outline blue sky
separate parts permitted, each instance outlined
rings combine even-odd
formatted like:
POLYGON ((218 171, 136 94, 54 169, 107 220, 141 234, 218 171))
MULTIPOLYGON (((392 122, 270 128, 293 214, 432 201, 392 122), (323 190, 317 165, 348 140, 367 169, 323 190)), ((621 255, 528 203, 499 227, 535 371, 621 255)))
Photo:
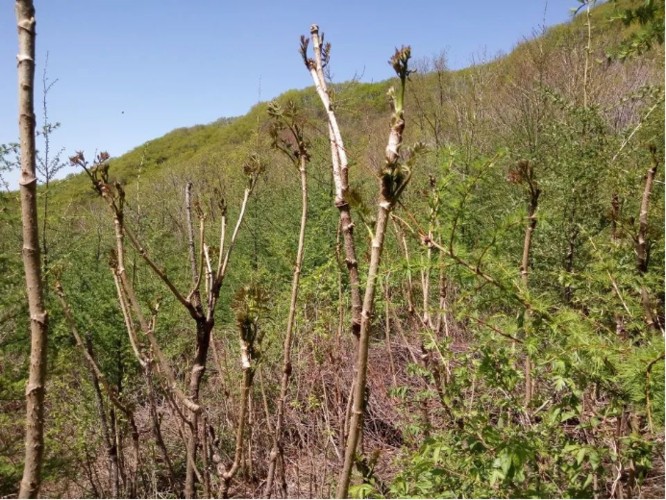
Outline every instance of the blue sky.
MULTIPOLYGON (((467 66, 475 54, 506 52, 544 23, 548 26, 569 20, 571 7, 578 6, 577 0, 402 0, 267 1, 251 0, 218 1, 208 0, 37 0, 37 97, 41 97, 41 78, 45 56, 49 52, 49 78, 58 80, 49 97, 50 118, 63 124, 53 137, 54 148, 65 148, 66 155, 80 149, 92 154, 98 148, 116 156, 175 128, 214 121, 219 117, 243 115, 260 98, 266 101, 289 89, 307 87, 311 82, 298 53, 299 35, 308 33, 310 24, 316 21, 332 43, 332 73, 337 82, 360 75, 362 81, 378 81, 392 76, 387 62, 395 46, 410 44, 415 57, 425 57, 446 49, 452 69, 467 66)), ((3 1, 0 5, 0 144, 17 140, 16 61, 17 42, 13 2, 3 1)), ((4 177, 13 184, 18 176, 9 174, 4 177)))

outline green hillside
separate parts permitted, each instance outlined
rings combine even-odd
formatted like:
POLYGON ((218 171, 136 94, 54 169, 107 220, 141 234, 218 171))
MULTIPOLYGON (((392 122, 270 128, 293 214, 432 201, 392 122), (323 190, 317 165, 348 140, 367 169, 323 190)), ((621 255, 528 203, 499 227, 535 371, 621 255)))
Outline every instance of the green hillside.
MULTIPOLYGON (((173 168, 185 170, 202 162, 225 163, 259 134, 266 132, 268 119, 265 102, 255 106, 244 116, 232 118, 222 118, 210 124, 179 128, 161 137, 152 140, 113 160, 113 172, 123 182, 129 182, 137 176, 139 171, 149 179, 165 169, 173 168)), ((579 14, 569 23, 549 28, 535 40, 521 41, 509 55, 489 62, 481 62, 478 67, 451 72, 446 75, 452 82, 458 80, 464 85, 465 80, 474 70, 487 67, 501 74, 500 83, 509 84, 515 77, 512 67, 521 65, 535 45, 547 46, 552 50, 566 46, 572 42, 582 43, 586 33, 584 16, 579 14)), ((337 86, 339 106, 344 122, 353 136, 359 117, 374 122, 372 126, 379 126, 386 116, 388 104, 385 94, 392 81, 374 83, 349 82, 337 86)), ((593 23, 594 63, 598 66, 610 48, 617 46, 640 28, 634 24, 626 28, 617 21, 611 21, 617 12, 615 4, 608 2, 592 8, 591 18, 593 23)), ((313 86, 300 90, 290 90, 278 97, 277 101, 284 102, 291 99, 303 106, 312 117, 323 121, 325 116, 317 102, 313 86)), ((70 200, 87 193, 87 179, 82 174, 68 176, 67 180, 53 185, 54 198, 58 200, 70 200)), ((645 56, 653 63, 659 65, 664 53, 659 49, 645 56)), ((621 8, 638 5, 640 1, 631 0, 618 3, 621 8)), ((426 85, 433 85, 434 76, 425 73, 426 85)), ((304 68, 303 81, 308 83, 309 77, 304 68)))

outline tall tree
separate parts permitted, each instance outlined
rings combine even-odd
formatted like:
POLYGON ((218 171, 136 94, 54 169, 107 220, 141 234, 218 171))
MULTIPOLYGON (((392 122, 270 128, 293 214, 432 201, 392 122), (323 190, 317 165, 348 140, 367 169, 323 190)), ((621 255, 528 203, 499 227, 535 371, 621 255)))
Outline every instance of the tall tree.
MULTIPOLYGON (((647 273, 649 261, 649 255, 650 243, 648 239, 648 214, 650 198, 655 180, 659 163, 655 145, 650 145, 650 150, 652 157, 652 165, 647 171, 645 177, 645 184, 640 208, 638 233, 636 239, 636 265, 641 278, 647 273)), ((646 324, 652 329, 659 330, 659 324, 655 320, 652 310, 651 302, 649 293, 644 283, 641 283, 641 298, 645 313, 646 324)))
MULTIPOLYGON (((125 203, 125 191, 117 180, 112 186, 109 175, 108 153, 104 152, 98 155, 91 168, 80 151, 69 160, 72 165, 77 165, 84 169, 92 182, 95 190, 107 203, 113 214, 116 237, 116 261, 113 265, 119 297, 129 331, 133 328, 128 312, 132 309, 137 318, 141 329, 148 339, 158 359, 161 370, 168 382, 169 390, 188 408, 189 416, 182 419, 189 425, 190 432, 187 442, 187 460, 185 490, 185 498, 196 497, 196 458, 198 447, 199 417, 202 409, 199 403, 199 394, 206 366, 207 356, 215 320, 215 310, 228 269, 230 258, 245 216, 248 201, 256 186, 259 176, 265 170, 265 164, 253 153, 243 167, 247 182, 236 224, 225 251, 226 213, 222 215, 220 242, 217 269, 212 268, 210 250, 205 238, 205 214, 197 204, 196 208, 199 219, 199 254, 197 259, 191 210, 191 182, 186 185, 186 209, 188 220, 188 251, 192 274, 193 286, 187 297, 182 294, 164 271, 153 261, 145 247, 125 221, 124 207, 125 203), (178 384, 154 335, 154 330, 144 315, 131 282, 126 273, 124 263, 124 235, 157 277, 162 281, 180 304, 186 309, 196 325, 196 347, 187 394, 178 388, 178 384), (201 285, 205 280, 206 295, 202 298, 201 285)), ((221 199, 220 204, 226 206, 221 199)))
POLYGON ((327 113, 329 137, 331 150, 332 168, 335 190, 335 204, 340 214, 340 221, 343 237, 346 263, 350 277, 351 291, 352 331, 355 336, 359 336, 361 321, 361 313, 362 307, 358 268, 353 230, 354 224, 351 215, 351 208, 349 202, 348 165, 348 158, 326 80, 324 72, 328 65, 330 52, 330 43, 324 43, 324 35, 319 36, 319 28, 317 24, 313 24, 310 29, 314 55, 314 60, 309 58, 307 54, 309 39, 302 36, 300 49, 303 60, 314 82, 317 93, 327 113))
POLYGON ((307 190, 307 173, 306 166, 309 159, 309 155, 302 125, 299 122, 296 108, 290 100, 286 110, 282 110, 275 102, 269 108, 269 114, 276 120, 271 130, 274 147, 284 152, 298 169, 301 185, 301 217, 297 253, 295 261, 289 310, 283 348, 283 364, 278 402, 276 422, 271 450, 269 458, 269 468, 264 492, 264 496, 269 498, 272 490, 278 458, 284 463, 282 442, 285 405, 290 376, 292 371, 291 352, 293 332, 300 279, 304 255, 308 195, 307 190), (281 134, 284 130, 292 136, 288 139, 283 138, 281 134))
POLYGON ((26 404, 27 408, 24 470, 19 494, 20 498, 34 498, 38 496, 41 484, 41 472, 44 448, 43 428, 46 369, 47 323, 47 314, 45 310, 38 234, 36 158, 34 101, 35 45, 36 32, 35 11, 32 0, 17 0, 15 5, 17 21, 19 47, 18 60, 18 91, 21 162, 20 192, 23 234, 23 258, 29 306, 31 331, 31 350, 29 376, 26 392, 26 404))
POLYGON ((352 468, 355 460, 356 450, 362 429, 365 410, 365 398, 368 358, 370 324, 373 311, 375 290, 388 220, 392 210, 411 177, 410 162, 405 163, 401 162, 401 149, 405 124, 403 108, 406 82, 409 74, 408 61, 412 53, 409 46, 396 51, 390 62, 400 80, 400 86, 397 91, 392 87, 389 91, 389 95, 392 100, 393 113, 387 147, 385 153, 385 165, 378 174, 380 180, 377 217, 372 238, 371 253, 362 311, 356 366, 356 374, 354 382, 353 407, 346 447, 343 467, 339 475, 337 498, 347 498, 352 468))
MULTIPOLYGON (((524 292, 527 293, 529 284, 529 277, 530 257, 532 245, 533 234, 536 228, 537 222, 537 216, 538 202, 541 191, 538 185, 535 177, 533 164, 525 160, 521 160, 515 169, 511 170, 509 174, 509 180, 514 183, 526 185, 526 191, 528 196, 527 217, 520 270, 521 276, 521 281, 524 288, 524 292)), ((532 378, 532 362, 528 353, 526 353, 524 363, 525 388, 524 397, 524 404, 527 409, 532 399, 534 391, 534 384, 532 378)), ((523 315, 524 326, 529 321, 530 313, 529 308, 526 308, 523 315)))

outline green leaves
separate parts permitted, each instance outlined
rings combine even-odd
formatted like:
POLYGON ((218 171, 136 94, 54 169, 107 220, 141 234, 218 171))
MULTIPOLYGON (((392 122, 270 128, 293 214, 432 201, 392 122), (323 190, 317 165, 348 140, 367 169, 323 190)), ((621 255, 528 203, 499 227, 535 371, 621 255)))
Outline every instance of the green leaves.
POLYGON ((395 53, 390 60, 389 63, 393 68, 400 80, 400 88, 396 92, 392 86, 389 90, 389 97, 392 99, 395 116, 401 115, 403 110, 406 82, 410 72, 408 68, 408 62, 411 56, 411 47, 407 46, 402 46, 401 50, 396 48, 395 53))
POLYGON ((664 41, 664 2, 660 0, 643 0, 642 4, 635 7, 626 8, 618 5, 618 0, 614 0, 616 11, 612 20, 620 21, 626 26, 637 25, 639 28, 626 37, 618 47, 608 54, 614 56, 623 61, 633 57, 638 56, 649 50, 656 44, 662 45, 664 41))
POLYGON ((370 484, 366 483, 361 483, 361 484, 350 486, 349 491, 351 498, 358 498, 362 499, 369 498, 383 498, 381 497, 375 496, 375 491, 374 487, 370 484))

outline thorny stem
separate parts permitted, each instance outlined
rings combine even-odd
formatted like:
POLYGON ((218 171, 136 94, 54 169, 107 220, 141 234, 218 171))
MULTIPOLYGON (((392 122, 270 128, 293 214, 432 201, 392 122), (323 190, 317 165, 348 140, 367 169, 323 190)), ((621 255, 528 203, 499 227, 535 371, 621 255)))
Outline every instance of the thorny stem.
MULTIPOLYGON (((364 401, 365 397, 368 359, 370 322, 374 307, 375 290, 388 220, 392 209, 399 198, 402 191, 409 181, 409 173, 402 176, 400 160, 400 151, 405 123, 401 101, 397 102, 393 91, 394 103, 394 111, 391 121, 391 127, 385 154, 385 165, 382 172, 379 190, 377 219, 372 240, 370 261, 361 316, 361 325, 358 346, 353 398, 353 407, 345 453, 344 463, 338 479, 337 498, 347 498, 353 465, 356 458, 356 449, 362 432, 365 409, 364 401)), ((398 74, 403 87, 409 73, 407 66, 412 50, 408 47, 404 47, 395 53, 390 62, 398 74)), ((399 95, 404 95, 404 89, 400 89, 399 95)))

